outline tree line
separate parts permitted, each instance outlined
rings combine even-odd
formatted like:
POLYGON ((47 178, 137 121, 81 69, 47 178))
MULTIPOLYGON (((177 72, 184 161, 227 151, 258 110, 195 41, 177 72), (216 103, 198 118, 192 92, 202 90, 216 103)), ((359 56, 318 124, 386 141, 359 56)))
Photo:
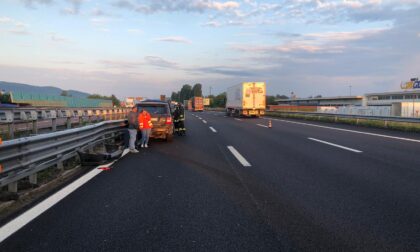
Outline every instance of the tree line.
POLYGON ((202 89, 202 85, 199 83, 198 83, 193 86, 186 84, 182 86, 181 90, 180 90, 176 92, 172 92, 171 96, 171 100, 174 101, 182 103, 184 103, 184 100, 188 100, 191 98, 196 96, 201 97, 203 96, 202 89))

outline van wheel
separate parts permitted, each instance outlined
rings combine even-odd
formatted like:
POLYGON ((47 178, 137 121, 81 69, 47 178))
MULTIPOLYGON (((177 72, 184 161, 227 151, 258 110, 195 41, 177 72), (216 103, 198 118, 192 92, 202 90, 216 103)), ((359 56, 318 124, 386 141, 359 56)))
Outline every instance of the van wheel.
POLYGON ((165 140, 168 142, 172 142, 173 138, 173 134, 167 134, 165 140))

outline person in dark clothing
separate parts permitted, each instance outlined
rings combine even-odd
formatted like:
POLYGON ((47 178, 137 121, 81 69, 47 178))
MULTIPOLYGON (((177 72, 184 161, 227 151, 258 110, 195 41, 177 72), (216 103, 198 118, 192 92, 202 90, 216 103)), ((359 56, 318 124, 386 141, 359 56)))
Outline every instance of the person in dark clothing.
POLYGON ((180 135, 179 128, 180 116, 180 112, 179 105, 176 105, 175 108, 173 115, 174 126, 174 130, 177 135, 180 135))
POLYGON ((135 147, 135 143, 137 139, 137 133, 139 125, 137 115, 138 113, 137 108, 136 106, 132 108, 128 115, 128 129, 130 137, 129 142, 129 148, 130 152, 134 153, 138 153, 138 152, 135 147))
POLYGON ((185 135, 186 133, 185 122, 184 124, 185 120, 185 116, 184 107, 181 105, 179 105, 179 114, 178 127, 180 135, 185 135))

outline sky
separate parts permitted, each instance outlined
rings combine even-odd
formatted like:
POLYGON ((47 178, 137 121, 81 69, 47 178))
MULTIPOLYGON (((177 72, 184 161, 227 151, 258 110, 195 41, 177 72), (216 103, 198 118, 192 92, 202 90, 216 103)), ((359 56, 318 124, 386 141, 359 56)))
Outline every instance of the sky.
POLYGON ((266 81, 268 94, 296 95, 302 97, 319 95, 332 96, 399 90, 401 81, 406 81, 413 77, 420 77, 420 0, 333 0, 329 1, 313 0, 236 0, 230 1, 214 0, 0 0, 0 80, 44 86, 52 86, 106 95, 114 94, 121 98, 129 96, 157 97, 180 89, 183 84, 202 83, 204 94, 217 94, 225 91, 227 87, 246 81, 266 81))

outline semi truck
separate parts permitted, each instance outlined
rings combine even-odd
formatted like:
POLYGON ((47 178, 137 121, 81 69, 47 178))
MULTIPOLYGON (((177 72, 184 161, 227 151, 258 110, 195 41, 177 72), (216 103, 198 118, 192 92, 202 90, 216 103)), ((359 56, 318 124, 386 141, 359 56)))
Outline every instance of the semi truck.
POLYGON ((203 101, 203 97, 201 97, 195 96, 197 97, 193 97, 191 98, 192 106, 192 111, 203 111, 204 109, 203 101))
POLYGON ((265 114, 266 106, 266 86, 265 82, 245 82, 240 84, 233 86, 227 89, 226 112, 227 116, 240 116, 259 117, 265 114))

